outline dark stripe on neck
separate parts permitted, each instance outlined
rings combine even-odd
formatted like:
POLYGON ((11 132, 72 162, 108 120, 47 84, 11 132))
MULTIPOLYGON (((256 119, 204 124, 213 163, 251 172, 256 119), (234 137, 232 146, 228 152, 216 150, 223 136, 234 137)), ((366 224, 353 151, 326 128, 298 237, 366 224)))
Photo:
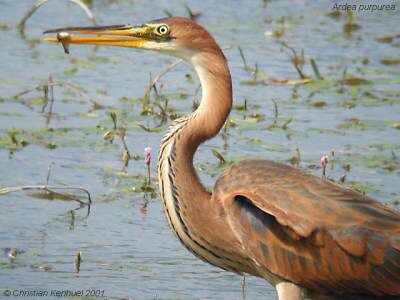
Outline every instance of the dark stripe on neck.
MULTIPOLYGON (((200 243, 198 238, 191 232, 183 218, 181 210, 181 204, 179 198, 179 191, 178 186, 174 185, 175 181, 176 173, 174 167, 175 160, 176 156, 175 149, 176 151, 176 139, 169 142, 172 143, 171 148, 170 155, 165 159, 168 161, 169 169, 168 180, 170 181, 172 200, 173 198, 173 205, 180 224, 188 238, 197 246, 215 258, 224 261, 231 262, 226 264, 231 266, 238 263, 228 257, 224 256, 220 256, 210 249, 212 246, 207 242, 204 239, 200 238, 209 248, 200 243)), ((212 263, 205 257, 196 252, 191 248, 187 245, 185 245, 184 240, 177 234, 180 240, 185 246, 188 249, 198 257, 207 262, 212 263)), ((173 134, 175 138, 178 133, 186 124, 180 128, 173 134)), ((215 265, 221 268, 226 270, 227 268, 222 267, 219 265, 215 265)), ((239 271, 232 268, 234 272, 235 271, 239 273, 239 271)), ((171 217, 168 218, 172 221, 171 217)))

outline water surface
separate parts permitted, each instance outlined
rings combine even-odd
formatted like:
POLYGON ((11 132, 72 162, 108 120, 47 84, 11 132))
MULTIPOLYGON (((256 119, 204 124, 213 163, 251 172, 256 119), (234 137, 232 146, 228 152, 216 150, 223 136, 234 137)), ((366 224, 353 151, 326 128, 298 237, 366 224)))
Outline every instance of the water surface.
MULTIPOLYGON (((25 40, 17 33, 16 24, 35 1, 1 0, 0 5, 1 40, 0 113, 0 187, 44 184, 49 163, 55 162, 50 180, 50 184, 78 186, 88 189, 94 198, 88 219, 84 208, 71 213, 78 205, 71 201, 38 199, 27 193, 15 193, 0 197, 0 249, 14 248, 24 252, 11 259, 5 254, 0 257, 0 293, 7 289, 83 290, 88 289, 103 290, 107 298, 158 299, 242 299, 241 277, 218 269, 200 261, 184 249, 168 228, 159 199, 137 192, 145 179, 146 171, 143 162, 143 148, 151 146, 155 158, 160 139, 168 124, 163 124, 158 132, 148 132, 139 127, 138 123, 155 129, 160 123, 159 117, 142 115, 141 98, 149 81, 149 74, 156 75, 175 59, 164 55, 121 48, 71 47, 71 56, 66 56, 58 45, 35 43, 31 39, 40 39, 44 30, 56 27, 90 24, 83 12, 67 1, 49 1, 28 20, 25 40), (45 83, 50 73, 56 81, 71 83, 84 89, 81 93, 66 88, 56 87, 54 93, 55 101, 49 127, 54 130, 46 130, 46 115, 42 113, 43 93, 36 90, 15 100, 14 95, 45 83), (117 112, 120 125, 127 128, 127 143, 132 155, 138 156, 124 171, 122 159, 123 148, 117 139, 111 144, 103 140, 104 133, 112 128, 111 111, 117 112), (79 274, 75 272, 74 258, 77 251, 82 251, 82 262, 79 274), (105 108, 94 111, 92 101, 100 103, 105 108), (11 141, 10 134, 14 130, 17 144, 11 141)), ((196 157, 196 166, 205 185, 211 188, 221 169, 211 150, 218 150, 229 162, 251 157, 269 158, 288 163, 299 147, 301 158, 300 166, 320 176, 319 158, 335 150, 334 167, 328 166, 328 176, 337 180, 346 173, 342 165, 351 164, 345 182, 392 206, 400 196, 399 182, 400 116, 400 72, 398 66, 400 37, 383 43, 376 39, 398 35, 399 8, 392 12, 356 13, 353 21, 362 27, 347 34, 342 28, 348 20, 344 14, 338 19, 327 16, 331 11, 331 1, 269 1, 264 8, 264 1, 186 1, 189 7, 203 14, 197 20, 209 29, 225 50, 233 76, 235 106, 241 106, 247 100, 248 111, 235 107, 230 117, 234 125, 228 129, 228 139, 224 141, 221 135, 203 145, 196 157), (298 79, 298 75, 290 60, 292 53, 280 45, 283 40, 300 54, 304 50, 306 62, 303 72, 315 79, 309 60, 314 57, 324 80, 298 86, 245 84, 255 78, 253 72, 245 69, 237 47, 241 47, 250 67, 258 66, 259 72, 257 79, 298 79), (271 99, 275 100, 279 109, 278 126, 274 128, 274 106, 271 99), (363 80, 353 85, 339 83, 344 78, 358 78, 363 80), (278 128, 291 119, 286 129, 278 128)), ((138 23, 165 16, 163 9, 180 16, 188 14, 181 1, 99 0, 94 2, 92 9, 100 24, 138 23)), ((197 78, 189 66, 181 64, 162 78, 162 94, 170 98, 169 105, 179 116, 191 111, 193 98, 199 99, 197 78)), ((265 281, 249 276, 245 292, 245 299, 275 299, 276 293, 265 281)), ((156 167, 153 159, 151 172, 156 177, 156 167)))

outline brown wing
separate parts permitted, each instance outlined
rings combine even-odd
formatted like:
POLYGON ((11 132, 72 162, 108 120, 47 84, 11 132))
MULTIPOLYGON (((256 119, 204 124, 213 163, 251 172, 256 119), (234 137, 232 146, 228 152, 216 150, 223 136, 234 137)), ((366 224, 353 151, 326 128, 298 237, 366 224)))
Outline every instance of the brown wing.
POLYGON ((400 213, 392 210, 372 199, 356 192, 291 167, 277 163, 261 160, 248 160, 234 165, 217 180, 213 197, 222 204, 231 227, 239 236, 246 255, 257 264, 278 276, 314 291, 326 293, 345 293, 383 295, 400 295, 400 213))

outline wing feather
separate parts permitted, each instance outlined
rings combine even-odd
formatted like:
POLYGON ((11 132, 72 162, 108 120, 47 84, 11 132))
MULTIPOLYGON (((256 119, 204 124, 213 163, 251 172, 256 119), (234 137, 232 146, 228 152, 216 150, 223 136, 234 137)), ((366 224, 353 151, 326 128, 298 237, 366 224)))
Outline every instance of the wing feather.
POLYGON ((400 213, 390 209, 382 204, 364 195, 288 166, 268 161, 258 160, 249 160, 234 165, 217 180, 213 196, 224 208, 232 228, 238 233, 247 255, 264 268, 276 275, 318 292, 384 295, 400 295, 400 213))

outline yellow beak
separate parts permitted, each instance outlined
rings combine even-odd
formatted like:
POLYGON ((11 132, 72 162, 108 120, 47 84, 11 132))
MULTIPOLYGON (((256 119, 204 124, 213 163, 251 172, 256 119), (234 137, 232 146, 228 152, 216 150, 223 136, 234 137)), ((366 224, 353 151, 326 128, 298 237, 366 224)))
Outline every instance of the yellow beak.
POLYGON ((68 48, 69 44, 80 44, 103 45, 127 47, 142 48, 145 43, 148 42, 151 37, 149 26, 143 25, 136 26, 124 25, 114 25, 112 26, 80 27, 71 27, 54 29, 45 31, 44 34, 53 33, 57 34, 56 37, 46 37, 42 40, 49 42, 62 43, 63 46, 66 53, 69 53, 68 48), (76 34, 91 35, 97 35, 95 36, 75 36, 76 34))

